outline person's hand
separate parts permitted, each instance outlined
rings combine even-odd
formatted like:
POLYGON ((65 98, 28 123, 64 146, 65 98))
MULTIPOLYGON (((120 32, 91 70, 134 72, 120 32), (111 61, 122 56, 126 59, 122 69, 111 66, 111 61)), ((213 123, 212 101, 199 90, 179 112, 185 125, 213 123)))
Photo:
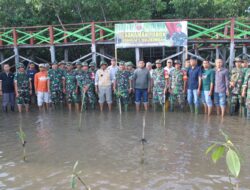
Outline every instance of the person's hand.
POLYGON ((226 95, 229 96, 229 90, 226 90, 226 95))
POLYGON ((151 91, 149 87, 148 89, 148 93, 152 92, 151 91))
POLYGON ((228 83, 230 84, 230 87, 234 87, 235 85, 235 83, 233 82, 228 83))
POLYGON ((63 88, 63 93, 66 94, 66 90, 67 89, 63 88))
POLYGON ((165 87, 163 92, 165 96, 165 93, 166 95, 167 90, 165 87))
POLYGON ((88 86, 84 86, 83 88, 83 92, 86 93, 88 89, 88 86))
POLYGON ((244 91, 243 89, 242 96, 243 97, 247 96, 246 95, 245 89, 244 91))
POLYGON ((32 90, 30 90, 30 95, 32 95, 32 90))
POLYGON ((98 87, 95 87, 95 91, 97 95, 99 91, 98 92, 98 87))
POLYGON ((209 94, 207 95, 212 96, 212 91, 209 91, 209 94))
POLYGON ((19 93, 17 91, 16 96, 17 97, 19 97, 19 93))
POLYGON ((129 88, 129 94, 131 94, 133 89, 131 88, 129 88))

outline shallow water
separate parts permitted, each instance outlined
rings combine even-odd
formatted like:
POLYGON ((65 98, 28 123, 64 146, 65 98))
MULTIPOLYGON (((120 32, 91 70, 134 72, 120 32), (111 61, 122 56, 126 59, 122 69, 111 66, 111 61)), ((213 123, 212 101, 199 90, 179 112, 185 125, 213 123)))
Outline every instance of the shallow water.
MULTIPOLYGON (((74 163, 79 160, 78 170, 82 170, 81 178, 94 190, 189 190, 216 190, 231 189, 224 160, 220 160, 216 165, 204 155, 207 148, 213 140, 224 140, 219 131, 220 127, 230 136, 232 140, 239 148, 244 161, 239 180, 240 190, 250 189, 250 123, 239 117, 232 117, 226 116, 223 121, 218 116, 212 116, 210 119, 203 115, 195 116, 189 113, 166 113, 165 126, 163 121, 164 117, 161 112, 136 113, 132 111, 120 116, 118 111, 100 113, 99 111, 89 111, 83 114, 69 113, 65 111, 58 110, 45 113, 33 112, 21 114, 16 113, 0 114, 0 189, 11 190, 23 189, 25 190, 70 189, 70 177, 74 163), (21 125, 27 137, 27 162, 22 162, 22 148, 16 134, 21 125), (145 116, 145 137, 147 141, 143 148, 141 143, 143 120, 145 116)), ((78 183, 77 189, 85 189, 78 183)))

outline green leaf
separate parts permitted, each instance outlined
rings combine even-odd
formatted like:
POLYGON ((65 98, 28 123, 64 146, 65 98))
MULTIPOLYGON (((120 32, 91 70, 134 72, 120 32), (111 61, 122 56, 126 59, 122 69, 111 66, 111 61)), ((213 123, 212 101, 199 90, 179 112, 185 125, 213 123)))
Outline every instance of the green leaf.
POLYGON ((216 144, 213 144, 207 148, 206 153, 207 155, 215 146, 216 148, 216 144))
POLYGON ((239 176, 241 166, 239 158, 237 154, 234 150, 230 149, 229 149, 226 155, 226 161, 228 168, 230 172, 234 177, 238 177, 238 174, 239 176))
POLYGON ((212 154, 211 157, 214 163, 215 163, 223 156, 225 149, 225 147, 223 146, 218 146, 212 154))

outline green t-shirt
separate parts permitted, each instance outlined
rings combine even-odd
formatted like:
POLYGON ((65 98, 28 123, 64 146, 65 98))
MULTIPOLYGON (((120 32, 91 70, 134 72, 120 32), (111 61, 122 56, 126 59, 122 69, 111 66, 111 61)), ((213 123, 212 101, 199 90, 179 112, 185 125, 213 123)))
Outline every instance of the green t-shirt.
POLYGON ((211 82, 212 83, 214 83, 215 75, 215 73, 213 69, 209 69, 205 70, 206 69, 202 70, 202 91, 209 91, 210 89, 211 82))

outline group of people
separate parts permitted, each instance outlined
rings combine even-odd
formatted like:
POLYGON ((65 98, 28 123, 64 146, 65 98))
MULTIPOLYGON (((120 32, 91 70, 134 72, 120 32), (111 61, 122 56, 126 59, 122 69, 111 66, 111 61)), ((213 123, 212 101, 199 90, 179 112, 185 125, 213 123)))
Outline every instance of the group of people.
POLYGON ((201 105, 203 105, 205 114, 211 115, 214 104, 218 115, 224 116, 227 104, 229 108, 230 115, 239 114, 247 116, 250 120, 250 72, 248 60, 242 60, 239 58, 235 58, 234 63, 234 68, 229 70, 224 67, 223 59, 216 59, 213 66, 208 60, 204 60, 199 67, 196 57, 191 57, 190 59, 186 59, 182 65, 181 61, 169 59, 165 63, 159 59, 153 64, 149 62, 145 64, 143 60, 138 61, 136 70, 132 62, 117 62, 115 58, 111 59, 110 67, 106 61, 101 61, 99 70, 96 66, 96 63, 78 62, 74 64, 70 62, 55 62, 51 64, 39 64, 39 72, 36 71, 34 63, 29 63, 28 69, 21 63, 17 64, 15 74, 11 73, 9 64, 3 64, 3 71, 0 75, 0 95, 2 95, 2 108, 4 112, 8 111, 8 104, 10 104, 11 111, 14 111, 16 101, 19 112, 22 112, 22 105, 25 105, 26 111, 29 111, 29 106, 32 98, 36 98, 37 104, 40 110, 55 107, 66 102, 70 111, 72 110, 73 103, 77 112, 86 109, 95 109, 97 101, 99 102, 100 111, 103 111, 104 103, 106 102, 111 112, 113 99, 126 111, 128 110, 128 105, 135 102, 136 107, 136 111, 140 111, 141 102, 144 106, 144 110, 148 110, 149 105, 152 104, 154 109, 159 105, 165 108, 165 104, 169 104, 169 111, 183 110, 188 103, 190 112, 197 114, 201 111, 201 105))

